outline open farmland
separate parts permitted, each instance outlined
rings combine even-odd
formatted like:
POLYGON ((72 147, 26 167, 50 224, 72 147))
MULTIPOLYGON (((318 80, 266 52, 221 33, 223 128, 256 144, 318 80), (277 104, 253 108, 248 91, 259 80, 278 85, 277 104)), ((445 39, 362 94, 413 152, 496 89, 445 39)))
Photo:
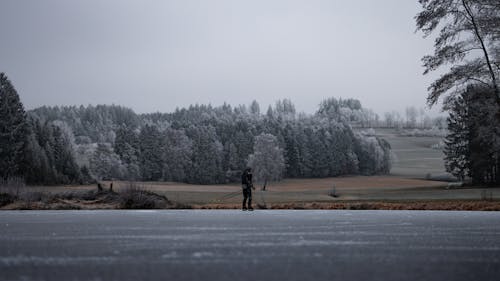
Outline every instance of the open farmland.
POLYGON ((391 175, 406 177, 426 178, 427 177, 442 177, 446 175, 443 159, 444 155, 441 149, 432 149, 431 146, 439 143, 443 139, 440 137, 425 137, 403 136, 398 134, 395 129, 377 129, 375 131, 377 136, 384 138, 390 143, 393 154, 393 159, 392 164, 391 175))

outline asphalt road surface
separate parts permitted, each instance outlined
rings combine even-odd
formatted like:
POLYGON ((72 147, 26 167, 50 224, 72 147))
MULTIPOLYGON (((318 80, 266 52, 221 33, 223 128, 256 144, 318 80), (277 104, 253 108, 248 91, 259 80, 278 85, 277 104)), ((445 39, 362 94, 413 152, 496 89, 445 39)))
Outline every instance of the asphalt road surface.
POLYGON ((0 211, 0 280, 259 280, 468 280, 500 280, 500 213, 490 212, 375 211, 262 211, 246 212, 229 210, 219 211, 194 210, 187 211, 0 211))

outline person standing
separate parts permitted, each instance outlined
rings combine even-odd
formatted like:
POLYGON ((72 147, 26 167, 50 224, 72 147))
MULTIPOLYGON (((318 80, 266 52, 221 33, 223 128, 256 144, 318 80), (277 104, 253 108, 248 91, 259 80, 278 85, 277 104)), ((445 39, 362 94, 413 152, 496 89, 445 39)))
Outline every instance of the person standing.
POLYGON ((255 189, 253 185, 251 168, 246 168, 242 175, 242 184, 243 198, 242 209, 243 211, 250 210, 248 211, 253 211, 252 204, 252 189, 255 189))

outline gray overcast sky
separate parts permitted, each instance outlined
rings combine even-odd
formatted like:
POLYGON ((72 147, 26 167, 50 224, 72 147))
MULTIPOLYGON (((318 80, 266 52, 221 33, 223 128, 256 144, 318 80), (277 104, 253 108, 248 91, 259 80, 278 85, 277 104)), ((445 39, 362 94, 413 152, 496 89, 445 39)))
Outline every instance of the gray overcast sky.
POLYGON ((225 102, 235 105, 257 100, 263 108, 279 99, 290 98, 299 111, 314 112, 322 99, 333 96, 359 98, 364 106, 381 113, 395 109, 401 111, 408 105, 425 107, 426 89, 434 77, 423 77, 420 58, 432 51, 432 40, 422 38, 422 34, 415 32, 414 17, 420 8, 417 0, 352 1, 340 0, 249 0, 245 1, 229 0, 128 1, 76 0, 0 0, 0 71, 7 74, 17 89, 25 106, 29 109, 42 105, 117 104, 133 108, 137 112, 169 111, 196 103, 219 105, 225 102))

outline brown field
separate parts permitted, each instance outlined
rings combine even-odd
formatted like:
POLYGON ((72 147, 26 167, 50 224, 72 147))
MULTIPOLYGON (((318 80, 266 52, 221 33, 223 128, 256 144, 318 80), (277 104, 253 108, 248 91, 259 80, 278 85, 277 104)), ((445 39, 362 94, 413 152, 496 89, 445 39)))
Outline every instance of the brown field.
MULTIPOLYGON (((349 209, 356 208, 357 204, 363 204, 373 209, 382 208, 404 209, 408 208, 425 209, 424 207, 434 209, 452 208, 452 204, 455 209, 469 209, 475 206, 480 209, 488 208, 493 209, 497 208, 500 192, 500 188, 471 188, 447 189, 447 182, 433 181, 392 176, 351 176, 345 177, 314 179, 286 179, 280 182, 268 184, 266 191, 262 191, 260 185, 256 185, 256 189, 253 194, 255 205, 268 208, 325 209, 349 209), (476 201, 487 201, 496 202, 494 206, 478 206, 476 201), (449 202, 454 202, 459 205, 454 205, 449 202), (464 203, 465 201, 474 203, 464 203)), ((242 198, 240 184, 212 185, 196 185, 167 182, 142 182, 138 184, 147 190, 166 196, 169 200, 199 208, 238 208, 242 198)), ((28 187, 32 191, 38 191, 54 193, 67 191, 86 190, 96 189, 96 185, 79 186, 28 187)), ((112 186, 116 192, 128 187, 128 182, 114 181, 112 186)), ((108 189, 111 182, 104 182, 104 187, 108 189)))

